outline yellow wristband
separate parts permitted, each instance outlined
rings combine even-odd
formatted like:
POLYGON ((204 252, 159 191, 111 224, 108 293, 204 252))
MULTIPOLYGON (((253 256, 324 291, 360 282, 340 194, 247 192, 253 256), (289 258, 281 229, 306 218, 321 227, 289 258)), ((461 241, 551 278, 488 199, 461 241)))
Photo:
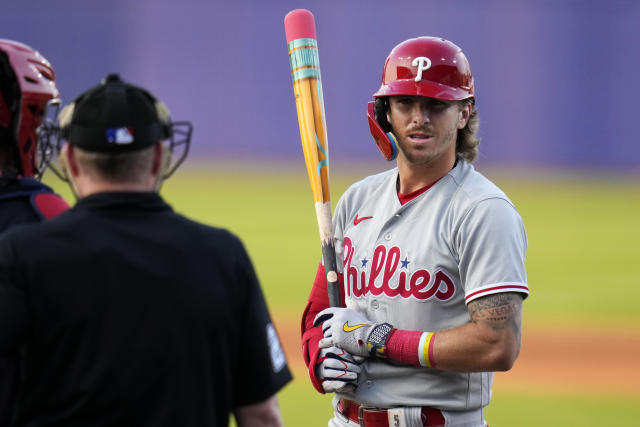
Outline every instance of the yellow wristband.
POLYGON ((434 368, 435 366, 433 359, 433 341, 435 334, 434 332, 424 332, 421 337, 419 343, 419 360, 421 365, 427 367, 434 368))

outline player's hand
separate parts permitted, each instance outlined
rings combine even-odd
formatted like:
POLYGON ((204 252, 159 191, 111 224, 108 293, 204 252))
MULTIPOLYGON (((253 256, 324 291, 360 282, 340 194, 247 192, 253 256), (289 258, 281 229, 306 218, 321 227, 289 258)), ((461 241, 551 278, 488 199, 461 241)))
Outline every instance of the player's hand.
POLYGON ((342 392, 340 393, 350 392, 354 392, 357 386, 357 377, 361 370, 359 364, 365 359, 358 356, 353 356, 343 349, 335 347, 322 348, 315 368, 317 377, 322 380, 322 386, 325 392, 329 393, 342 392))
POLYGON ((386 353, 385 342, 392 329, 391 325, 387 323, 375 323, 366 318, 363 314, 353 309, 336 307, 330 307, 318 313, 314 320, 314 326, 322 325, 324 338, 319 341, 319 348, 328 348, 334 346, 340 347, 353 355, 367 357, 374 355, 385 358, 386 353))

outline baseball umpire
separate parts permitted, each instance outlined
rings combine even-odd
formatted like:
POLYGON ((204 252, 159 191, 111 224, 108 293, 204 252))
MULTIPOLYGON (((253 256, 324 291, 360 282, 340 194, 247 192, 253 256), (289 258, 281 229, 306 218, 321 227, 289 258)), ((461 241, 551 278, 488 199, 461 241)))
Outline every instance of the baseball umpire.
MULTIPOLYGON (((68 204, 47 186, 39 181, 45 168, 46 157, 37 153, 46 154, 38 138, 37 130, 43 119, 50 103, 59 105, 58 92, 55 82, 55 73, 51 65, 41 54, 30 47, 17 41, 2 39, 0 43, 0 233, 15 225, 40 221, 57 215, 68 209, 68 204)), ((18 353, 0 357, 0 425, 4 426, 9 425, 15 405, 19 380, 18 353)))
POLYGON ((522 301, 529 293, 524 264, 527 241, 522 219, 506 195, 471 165, 477 154, 478 113, 475 107, 474 82, 468 60, 458 46, 442 38, 420 37, 403 41, 392 50, 384 64, 381 86, 368 106, 369 127, 378 146, 387 160, 396 160, 396 167, 353 184, 339 200, 334 217, 336 249, 342 260, 342 289, 346 307, 329 307, 322 265, 318 272, 302 321, 304 356, 313 385, 321 392, 334 392, 334 415, 328 426, 485 426, 484 407, 490 403, 493 372, 510 370, 519 353, 521 337, 522 301))
POLYGON ((118 75, 110 75, 98 85, 83 93, 60 112, 60 131, 65 142, 59 156, 78 201, 72 209, 45 223, 13 228, 0 239, 0 354, 11 354, 22 345, 25 371, 13 426, 195 426, 227 426, 232 412, 239 426, 282 426, 276 393, 292 378, 251 262, 240 240, 229 232, 197 223, 178 214, 156 193, 169 168, 171 148, 183 141, 189 147, 191 124, 171 122, 166 107, 145 90, 122 81, 118 75))

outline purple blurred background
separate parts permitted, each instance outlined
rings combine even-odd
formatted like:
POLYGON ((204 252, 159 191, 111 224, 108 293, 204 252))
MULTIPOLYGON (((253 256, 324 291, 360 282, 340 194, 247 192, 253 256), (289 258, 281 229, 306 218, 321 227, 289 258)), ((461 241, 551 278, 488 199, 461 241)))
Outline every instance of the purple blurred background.
POLYGON ((41 51, 54 65, 65 104, 110 72, 119 72, 128 81, 145 87, 167 103, 175 120, 191 120, 195 127, 191 157, 302 159, 283 23, 286 12, 303 7, 315 13, 332 162, 382 159, 369 136, 365 113, 366 104, 379 85, 383 62, 393 46, 407 38, 423 35, 439 35, 461 46, 469 58, 476 82, 477 105, 481 116, 481 164, 539 168, 590 169, 640 172, 637 133, 640 108, 640 2, 633 0, 446 1, 410 0, 273 1, 263 0, 126 0, 92 1, 83 0, 4 2, 0 37, 22 41, 41 51))

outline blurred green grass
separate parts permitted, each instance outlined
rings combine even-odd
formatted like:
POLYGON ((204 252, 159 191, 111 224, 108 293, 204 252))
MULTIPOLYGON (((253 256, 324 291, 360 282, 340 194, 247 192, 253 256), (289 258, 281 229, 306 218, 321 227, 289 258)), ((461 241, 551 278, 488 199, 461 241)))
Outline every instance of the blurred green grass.
POLYGON ((495 178, 512 199, 522 215, 528 235, 529 245, 527 264, 528 279, 532 294, 526 305, 527 320, 540 322, 590 325, 594 327, 603 324, 634 330, 640 326, 640 311, 636 302, 640 296, 640 226, 638 220, 640 209, 640 181, 588 177, 583 175, 571 176, 551 176, 529 178, 495 178))
POLYGON ((491 427, 575 427, 628 426, 637 425, 640 412, 638 408, 638 397, 620 396, 615 397, 594 395, 590 396, 581 395, 577 396, 567 396, 550 390, 543 395, 523 393, 494 393, 492 404, 488 406, 485 412, 485 418, 491 427))
MULTIPOLYGON (((605 176, 597 179, 588 175, 513 172, 509 174, 485 171, 513 200, 524 220, 529 240, 527 267, 531 296, 525 303, 525 325, 564 326, 585 328, 638 330, 640 318, 637 302, 640 297, 640 227, 637 220, 640 209, 640 180, 635 177, 618 178, 605 176)), ((162 193, 177 211, 208 224, 227 228, 241 237, 253 259, 272 313, 284 313, 286 319, 297 319, 303 309, 321 255, 314 210, 304 163, 297 162, 263 165, 218 162, 180 170, 165 184, 162 193)), ((639 395, 614 397, 599 394, 575 396, 553 394, 551 389, 548 394, 511 392, 500 392, 486 411, 491 427, 510 426, 629 425, 640 416, 637 404, 639 395)), ((317 395, 304 375, 299 375, 280 394, 280 404, 286 424, 290 426, 325 426, 330 415, 329 396, 317 395)), ((346 165, 336 165, 331 171, 333 206, 349 184, 373 171, 346 165)), ((66 186, 48 175, 45 180, 70 201, 74 200, 66 186)))

